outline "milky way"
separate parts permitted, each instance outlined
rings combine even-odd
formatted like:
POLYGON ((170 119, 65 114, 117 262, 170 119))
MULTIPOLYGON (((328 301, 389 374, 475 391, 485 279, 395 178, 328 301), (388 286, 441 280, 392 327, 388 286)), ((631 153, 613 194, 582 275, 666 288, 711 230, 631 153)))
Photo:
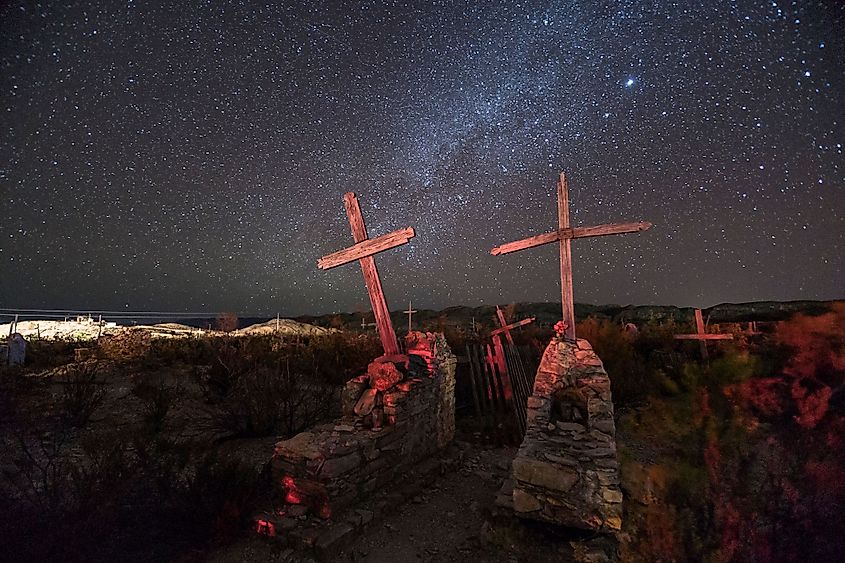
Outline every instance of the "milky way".
POLYGON ((410 225, 418 231, 414 241, 377 257, 389 303, 396 309, 413 299, 415 307, 559 300, 557 252, 553 245, 502 257, 488 255, 497 244, 556 228, 555 180, 560 169, 570 178, 573 226, 649 219, 655 226, 645 233, 574 242, 575 301, 594 303, 651 303, 706 306, 725 301, 845 297, 845 99, 845 5, 838 2, 531 2, 429 3, 333 2, 303 6, 241 2, 99 2, 59 6, 16 2, 0 8, 0 260, 0 306, 300 314, 369 308, 359 268, 353 264, 326 272, 316 269, 316 258, 353 243, 341 202, 344 191, 357 192, 371 237, 410 225))

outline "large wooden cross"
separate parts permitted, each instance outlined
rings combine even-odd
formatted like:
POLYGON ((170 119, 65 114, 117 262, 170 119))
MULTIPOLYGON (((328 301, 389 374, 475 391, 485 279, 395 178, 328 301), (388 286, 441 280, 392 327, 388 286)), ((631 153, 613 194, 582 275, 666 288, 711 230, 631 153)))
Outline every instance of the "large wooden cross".
POLYGON ((347 248, 318 259, 318 268, 326 270, 357 260, 360 264, 371 303, 378 331, 385 355, 399 355, 399 348, 373 256, 378 253, 407 243, 415 234, 414 228, 408 227, 369 240, 358 201, 354 193, 350 192, 344 195, 344 204, 351 227, 355 244, 347 248))
POLYGON ((700 349, 703 359, 709 359, 709 355, 707 345, 707 340, 732 340, 734 335, 728 334, 720 334, 706 333, 706 329, 701 309, 695 309, 696 334, 682 334, 674 335, 674 339, 681 340, 698 340, 700 345, 700 349))
POLYGON ((564 338, 575 341, 575 330, 571 246, 571 239, 637 232, 649 229, 653 224, 646 222, 608 224, 586 227, 571 227, 569 215, 569 192, 565 173, 561 172, 557 188, 559 225, 558 230, 507 243, 492 249, 490 254, 497 255, 510 253, 554 242, 559 243, 563 320, 565 324, 564 338))

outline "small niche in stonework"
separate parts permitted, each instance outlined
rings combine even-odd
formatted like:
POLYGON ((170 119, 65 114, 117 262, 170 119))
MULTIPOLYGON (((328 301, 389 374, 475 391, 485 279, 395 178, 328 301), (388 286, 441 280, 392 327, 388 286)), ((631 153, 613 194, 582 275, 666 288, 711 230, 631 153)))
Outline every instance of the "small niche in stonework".
POLYGON ((550 417, 550 423, 561 422, 572 422, 588 426, 588 412, 586 399, 580 391, 571 387, 567 387, 554 392, 552 396, 552 401, 550 417))

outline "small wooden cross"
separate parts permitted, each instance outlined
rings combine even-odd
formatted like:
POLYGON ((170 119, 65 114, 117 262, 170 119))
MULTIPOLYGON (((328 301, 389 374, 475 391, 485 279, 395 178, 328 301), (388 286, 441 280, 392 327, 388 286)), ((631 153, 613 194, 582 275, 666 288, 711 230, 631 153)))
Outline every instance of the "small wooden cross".
POLYGON ((653 225, 649 222, 608 224, 586 227, 571 227, 569 216, 569 192, 565 173, 561 172, 559 182, 557 186, 559 226, 558 230, 507 243, 492 249, 490 254, 497 255, 510 253, 554 242, 559 243, 563 319, 565 326, 564 338, 575 341, 575 330, 571 246, 571 239, 611 235, 644 231, 653 225))
POLYGON ((491 331, 491 336, 493 343, 493 352, 488 351, 488 361, 491 365, 495 364, 502 378, 505 396, 510 397, 512 393, 511 376, 507 366, 506 354, 502 340, 502 334, 504 334, 507 340, 509 345, 514 345, 514 340, 509 330, 528 324, 534 321, 534 317, 528 318, 512 323, 508 324, 501 309, 497 306, 496 309, 497 319, 500 327, 491 331))
POLYGON ((377 326, 377 323, 367 323, 365 319, 366 318, 362 316, 361 327, 362 330, 366 330, 367 327, 370 327, 377 326))
POLYGON ((412 330, 412 315, 418 311, 412 309, 411 301, 409 299, 409 305, 408 310, 402 312, 408 315, 408 332, 409 334, 412 330))
POLYGON ((507 340, 510 345, 514 344, 513 338, 510 332, 511 329, 529 324, 535 321, 536 317, 531 317, 509 324, 507 322, 501 309, 498 306, 496 307, 497 317, 500 327, 491 331, 491 336, 496 337, 503 333, 505 334, 507 340))
POLYGON ((732 340, 734 335, 728 334, 714 334, 706 333, 706 329, 701 309, 695 309, 696 334, 682 334, 674 335, 674 339, 679 340, 699 340, 701 354, 704 359, 709 359, 709 355, 707 345, 707 340, 732 340))
POLYGON ((357 260, 360 264, 373 310, 376 324, 385 355, 399 355, 399 348, 396 336, 393 328, 381 283, 373 256, 378 253, 407 243, 415 234, 414 228, 408 227, 372 239, 368 238, 366 228, 357 198, 354 193, 349 192, 344 195, 344 204, 351 227, 355 245, 323 257, 318 260, 318 268, 326 270, 357 260))

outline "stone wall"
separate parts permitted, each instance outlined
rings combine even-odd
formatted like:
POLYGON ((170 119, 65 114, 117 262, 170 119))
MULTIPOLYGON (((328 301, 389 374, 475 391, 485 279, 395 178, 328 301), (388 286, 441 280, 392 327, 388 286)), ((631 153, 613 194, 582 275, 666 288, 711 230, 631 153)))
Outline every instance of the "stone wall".
POLYGON ((577 344, 553 340, 546 349, 537 372, 532 396, 528 398, 527 432, 512 466, 513 491, 512 496, 514 510, 518 516, 588 530, 616 532, 621 528, 622 497, 619 480, 610 382, 601 362, 587 341, 578 339, 577 344))
POLYGON ((274 486, 283 504, 304 506, 314 514, 329 518, 399 477, 415 464, 439 450, 452 440, 455 428, 454 413, 455 358, 442 335, 412 333, 407 340, 408 356, 381 357, 369 366, 368 373, 350 380, 343 392, 343 417, 332 424, 319 425, 290 439, 277 443, 271 466, 274 486))

